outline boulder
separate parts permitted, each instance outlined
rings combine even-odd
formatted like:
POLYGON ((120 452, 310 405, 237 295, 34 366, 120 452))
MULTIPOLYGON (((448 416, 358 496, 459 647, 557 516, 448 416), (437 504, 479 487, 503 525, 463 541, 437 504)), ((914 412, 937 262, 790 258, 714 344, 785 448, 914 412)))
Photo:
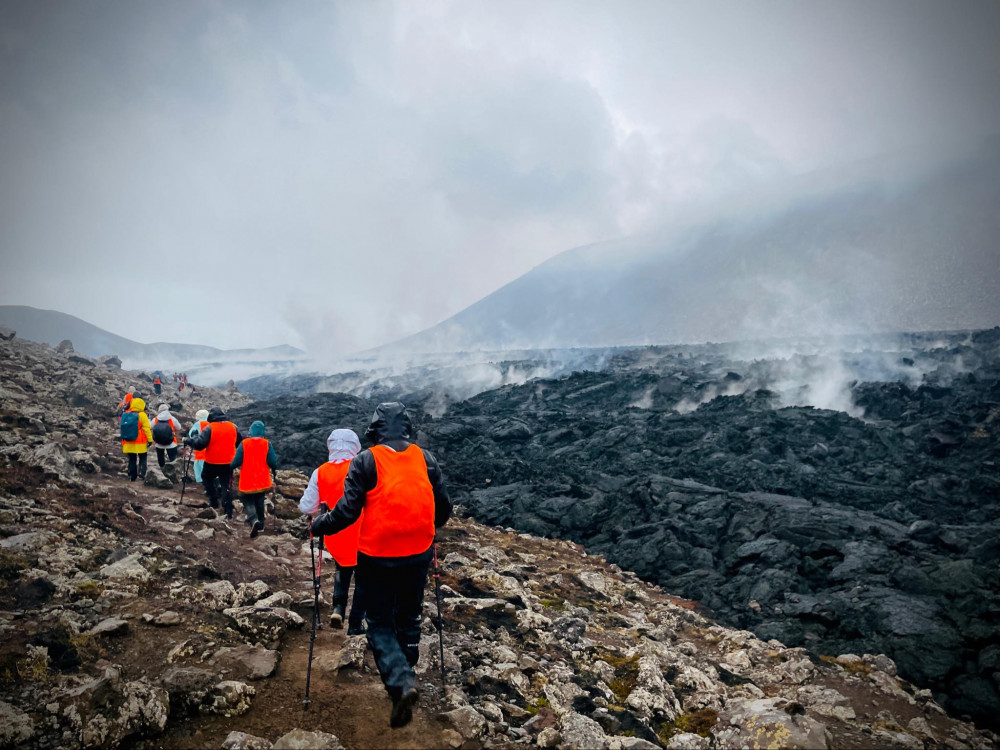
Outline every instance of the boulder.
POLYGON ((141 582, 149 579, 150 574, 140 563, 144 555, 140 552, 134 552, 113 563, 103 566, 98 573, 103 577, 111 579, 137 581, 141 582))
POLYGON ((272 750, 344 750, 344 747, 336 735, 324 732, 294 729, 278 739, 272 746, 272 750))
POLYGON ((104 355, 98 358, 99 363, 109 368, 121 370, 122 366, 122 360, 116 355, 112 354, 110 355, 104 355))
POLYGON ((116 747, 129 737, 150 737, 162 732, 166 725, 170 706, 167 692, 161 688, 151 686, 144 680, 125 682, 116 668, 107 668, 102 676, 66 691, 58 700, 58 711, 63 721, 71 729, 84 747, 116 747))
POLYGON ((164 473, 153 460, 148 466, 146 475, 144 479, 144 485, 160 489, 172 489, 173 483, 164 473))
POLYGON ((73 353, 75 351, 71 340, 65 339, 60 341, 58 345, 55 348, 56 351, 60 353, 67 354, 73 353))
POLYGON ((221 611, 233 607, 237 600, 237 592, 232 583, 226 580, 221 580, 203 584, 201 591, 203 599, 207 605, 218 611, 221 611))
POLYGON ((25 463, 39 467, 47 473, 63 481, 74 481, 80 479, 80 474, 70 453, 59 443, 50 441, 36 448, 22 452, 21 460, 25 463))
POLYGON ((474 740, 480 737, 485 732, 487 723, 485 718, 471 706, 464 706, 439 714, 437 719, 449 728, 457 732, 465 740, 474 740))
POLYGON ((248 711, 251 705, 251 701, 256 692, 255 688, 245 683, 234 680, 227 680, 217 684, 202 698, 201 707, 201 713, 212 714, 228 717, 240 716, 248 711))
POLYGON ((0 340, 9 341, 14 339, 16 335, 16 331, 8 327, 4 326, 0 326, 0 340))
POLYGON ((564 744, 572 748, 588 748, 588 750, 598 750, 602 748, 608 748, 609 739, 600 725, 595 721, 574 711, 570 711, 563 715, 560 720, 561 737, 564 744))
POLYGON ((725 747, 746 746, 753 748, 780 747, 792 750, 810 750, 830 748, 830 739, 824 725, 807 715, 801 707, 797 709, 786 700, 778 698, 765 698, 750 700, 738 698, 729 701, 712 731, 718 744, 725 747))
POLYGON ((266 607, 245 606, 225 609, 223 613, 232 620, 235 628, 248 637, 259 643, 265 643, 278 639, 288 628, 300 628, 304 625, 304 621, 299 615, 292 611, 281 607, 266 607))
POLYGON ((213 656, 213 662, 237 671, 252 680, 256 680, 270 677, 276 671, 279 655, 277 651, 264 648, 260 646, 239 645, 234 647, 222 647, 213 656))

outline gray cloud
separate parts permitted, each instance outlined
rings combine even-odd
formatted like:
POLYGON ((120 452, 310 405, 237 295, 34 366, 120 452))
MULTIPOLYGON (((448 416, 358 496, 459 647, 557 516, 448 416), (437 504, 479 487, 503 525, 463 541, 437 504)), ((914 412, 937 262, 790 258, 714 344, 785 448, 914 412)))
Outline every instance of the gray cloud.
POLYGON ((45 1, 4 3, 0 13, 0 241, 3 255, 2 301, 62 309, 137 340, 173 339, 224 346, 258 346, 288 341, 330 355, 374 346, 435 324, 568 247, 645 231, 721 197, 749 193, 774 176, 803 172, 896 149, 982 135, 1000 124, 1000 6, 987 2, 931 3, 521 3, 61 3, 45 1))

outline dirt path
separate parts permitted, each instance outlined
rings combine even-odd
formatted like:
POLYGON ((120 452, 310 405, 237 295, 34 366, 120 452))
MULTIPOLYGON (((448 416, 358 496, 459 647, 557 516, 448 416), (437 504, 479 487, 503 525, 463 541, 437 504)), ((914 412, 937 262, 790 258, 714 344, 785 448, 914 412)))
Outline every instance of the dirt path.
MULTIPOLYGON (((114 475, 93 475, 91 493, 71 495, 64 505, 69 528, 80 522, 98 524, 122 536, 132 546, 148 541, 171 550, 171 562, 184 564, 189 585, 226 579, 235 586, 261 579, 273 591, 287 591, 296 600, 292 607, 306 622, 302 629, 290 629, 271 647, 279 652, 278 670, 268 678, 248 681, 256 691, 249 712, 237 717, 207 716, 171 717, 164 735, 130 744, 136 748, 219 748, 229 732, 238 731, 275 740, 295 728, 334 733, 347 748, 413 749, 444 746, 443 727, 433 717, 444 708, 440 686, 425 678, 420 681, 421 694, 411 725, 393 731, 388 724, 391 705, 368 653, 364 670, 345 669, 336 674, 317 668, 316 660, 345 646, 345 629, 333 630, 327 624, 334 566, 328 562, 324 567, 322 625, 315 643, 310 710, 303 710, 311 615, 306 596, 311 591, 310 562, 304 539, 288 534, 288 521, 271 515, 261 536, 251 540, 244 525, 241 502, 235 501, 236 517, 229 522, 209 509, 200 485, 189 485, 185 492, 186 502, 198 501, 195 506, 180 504, 180 489, 158 490, 114 475), (202 538, 192 533, 212 529, 212 538, 202 538)), ((109 640, 102 648, 101 657, 124 667, 127 673, 156 681, 170 666, 207 666, 195 659, 167 662, 167 653, 184 642, 239 646, 239 640, 220 611, 206 611, 203 605, 169 596, 167 589, 182 577, 176 575, 164 576, 144 587, 138 597, 124 601, 107 614, 126 617, 132 623, 128 635, 109 640), (143 623, 143 613, 179 612, 184 623, 167 629, 143 623)), ((278 497, 279 515, 296 517, 295 499, 278 497)), ((237 674, 228 679, 246 679, 237 674)))

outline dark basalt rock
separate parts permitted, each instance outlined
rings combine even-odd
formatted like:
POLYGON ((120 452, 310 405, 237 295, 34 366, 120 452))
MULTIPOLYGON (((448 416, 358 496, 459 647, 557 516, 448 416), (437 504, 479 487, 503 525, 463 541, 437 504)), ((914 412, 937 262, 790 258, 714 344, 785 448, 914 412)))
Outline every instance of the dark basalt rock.
MULTIPOLYGON (((884 652, 897 661, 901 675, 946 697, 951 708, 995 725, 1000 708, 994 653, 1000 646, 1000 582, 994 570, 1000 555, 1000 332, 910 338, 911 352, 859 352, 850 364, 856 371, 881 373, 890 364, 898 379, 860 380, 844 386, 857 414, 786 404, 796 400, 794 389, 774 387, 781 381, 778 362, 733 360, 721 348, 684 351, 648 349, 618 353, 605 369, 498 388, 455 403, 437 418, 423 412, 420 398, 410 404, 422 444, 438 456, 453 496, 479 520, 536 534, 573 540, 671 591, 709 606, 721 621, 824 654, 884 652)), ((258 403, 234 414, 242 428, 263 417, 284 463, 310 471, 326 459, 325 438, 333 427, 350 427, 362 434, 375 403, 345 395, 325 394, 258 403)), ((808 378, 821 378, 820 359, 803 357, 787 360, 808 378)))

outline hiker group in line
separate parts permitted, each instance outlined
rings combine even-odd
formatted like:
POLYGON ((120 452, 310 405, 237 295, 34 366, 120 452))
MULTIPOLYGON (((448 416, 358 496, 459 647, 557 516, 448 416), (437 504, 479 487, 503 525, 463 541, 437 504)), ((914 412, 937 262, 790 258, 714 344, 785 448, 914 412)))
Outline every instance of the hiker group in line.
MULTIPOLYGON (((256 537, 263 528, 265 519, 265 496, 275 485, 275 473, 279 467, 277 454, 265 435, 264 423, 256 420, 250 427, 250 436, 245 438, 219 407, 196 412, 195 421, 181 441, 184 446, 191 449, 195 481, 202 484, 211 507, 222 510, 229 521, 234 517, 232 487, 234 470, 240 470, 237 486, 244 507, 246 522, 251 537, 256 537)), ((127 473, 131 482, 145 477, 147 470, 147 455, 149 444, 155 448, 160 468, 178 459, 179 445, 178 436, 183 434, 181 422, 170 413, 169 404, 160 404, 152 422, 147 415, 145 402, 131 387, 120 405, 124 410, 120 416, 119 427, 123 453, 128 457, 127 473)), ((181 482, 187 482, 187 456, 181 482)))
MULTIPOLYGON (((384 686, 392 702, 389 724, 394 728, 409 724, 419 693, 414 668, 418 661, 424 590, 432 559, 437 580, 436 531, 449 520, 452 508, 439 465, 431 453, 412 442, 413 425, 403 403, 379 403, 364 435, 372 447, 362 451, 359 436, 349 428, 334 429, 327 438, 328 461, 314 471, 299 502, 299 511, 310 517, 310 550, 314 553, 313 536, 320 539, 319 564, 313 563, 314 611, 304 706, 308 707, 313 643, 319 622, 319 585, 324 549, 336 563, 330 625, 338 629, 347 624, 349 635, 365 634, 384 686), (352 577, 355 585, 349 611, 348 602, 352 577)), ((241 469, 238 486, 252 538, 264 527, 264 497, 274 483, 279 460, 260 420, 253 423, 246 439, 219 407, 200 411, 182 444, 194 450, 195 479, 202 482, 212 507, 219 508, 232 520, 231 484, 234 469, 241 469)), ((145 403, 130 390, 121 428, 122 449, 129 458, 129 480, 145 474, 147 443, 156 445, 158 461, 176 460, 179 423, 162 403, 152 425, 145 413, 145 403), (155 438, 155 425, 160 425, 162 441, 155 438)), ((441 633, 440 602, 438 628, 441 633)))

